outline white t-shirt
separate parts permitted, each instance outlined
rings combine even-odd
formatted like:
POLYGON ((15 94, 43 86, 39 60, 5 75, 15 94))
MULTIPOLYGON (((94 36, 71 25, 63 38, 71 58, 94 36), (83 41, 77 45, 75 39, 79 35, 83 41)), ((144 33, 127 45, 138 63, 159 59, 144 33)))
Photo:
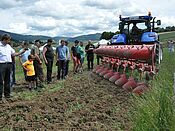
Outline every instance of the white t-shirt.
POLYGON ((8 62, 12 62, 12 57, 11 59, 12 54, 16 53, 15 52, 15 50, 8 44, 7 44, 4 46, 0 41, 0 63, 8 62))

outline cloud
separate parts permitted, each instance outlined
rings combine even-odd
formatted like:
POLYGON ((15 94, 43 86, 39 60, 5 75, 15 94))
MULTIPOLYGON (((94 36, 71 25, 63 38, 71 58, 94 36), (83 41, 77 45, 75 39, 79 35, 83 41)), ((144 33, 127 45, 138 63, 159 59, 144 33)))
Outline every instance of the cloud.
POLYGON ((7 9, 18 6, 22 4, 22 2, 18 0, 1 0, 0 3, 0 8, 3 9, 7 9))
POLYGON ((51 30, 55 28, 56 28, 57 25, 56 20, 50 17, 39 17, 41 18, 33 19, 29 24, 29 26, 33 28, 35 30, 42 31, 47 30, 51 30))
POLYGON ((125 6, 126 7, 130 5, 130 1, 128 0, 116 0, 118 1, 114 0, 85 0, 83 3, 83 5, 90 6, 90 7, 94 7, 102 9, 115 9, 120 8, 125 6))
POLYGON ((61 35, 71 37, 69 36, 74 36, 99 32, 108 31, 117 31, 118 29, 119 17, 120 13, 123 16, 127 16, 146 15, 150 10, 155 17, 156 15, 157 19, 162 19, 162 25, 163 27, 167 26, 171 26, 175 25, 175 21, 174 12, 175 10, 173 6, 175 3, 173 0, 169 0, 169 2, 156 0, 154 1, 148 0, 146 1, 134 0, 132 2, 128 0, 76 0, 72 1, 60 0, 1 0, 0 9, 1 18, 0 25, 0 29, 17 33, 30 34, 40 35, 55 36, 61 35))
POLYGON ((26 23, 10 23, 9 26, 9 30, 12 32, 22 34, 28 33, 30 31, 30 27, 28 27, 26 23), (18 29, 18 30, 17 31, 17 29, 18 29))

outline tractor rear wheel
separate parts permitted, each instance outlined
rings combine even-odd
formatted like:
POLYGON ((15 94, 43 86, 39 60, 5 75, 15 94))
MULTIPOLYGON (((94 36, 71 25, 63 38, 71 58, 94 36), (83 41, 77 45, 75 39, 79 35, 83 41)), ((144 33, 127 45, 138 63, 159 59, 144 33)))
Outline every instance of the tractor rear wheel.
POLYGON ((160 64, 162 59, 163 59, 162 56, 163 58, 163 54, 162 49, 159 43, 156 43, 156 53, 155 51, 156 55, 156 63, 159 64, 160 64))

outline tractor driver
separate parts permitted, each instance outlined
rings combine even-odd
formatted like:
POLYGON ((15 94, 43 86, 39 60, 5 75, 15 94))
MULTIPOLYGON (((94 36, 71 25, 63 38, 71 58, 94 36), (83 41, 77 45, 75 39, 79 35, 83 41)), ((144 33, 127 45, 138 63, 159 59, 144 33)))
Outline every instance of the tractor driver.
POLYGON ((138 35, 140 31, 140 30, 136 25, 136 23, 133 23, 133 26, 131 31, 132 33, 132 35, 138 35))
POLYGON ((136 23, 133 23, 133 26, 131 30, 132 39, 135 41, 139 41, 139 39, 141 31, 136 25, 136 23))

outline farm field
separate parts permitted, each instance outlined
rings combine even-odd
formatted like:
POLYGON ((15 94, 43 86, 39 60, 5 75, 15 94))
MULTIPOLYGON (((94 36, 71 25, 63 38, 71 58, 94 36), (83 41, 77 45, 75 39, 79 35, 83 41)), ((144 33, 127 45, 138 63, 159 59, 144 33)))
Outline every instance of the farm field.
POLYGON ((14 89, 14 92, 18 92, 18 94, 23 91, 22 96, 16 94, 16 98, 11 101, 0 105, 0 126, 1 129, 26 130, 65 130, 91 130, 95 129, 99 130, 103 129, 104 130, 117 130, 121 129, 125 130, 130 128, 130 124, 128 116, 128 111, 131 106, 132 100, 127 92, 120 88, 116 88, 116 86, 90 72, 86 71, 84 73, 75 76, 71 76, 65 81, 57 81, 41 90, 30 92, 26 90, 24 85, 20 85, 14 89), (29 96, 26 95, 29 94, 29 96))
MULTIPOLYGON (((170 54, 166 48, 164 48, 164 58, 159 68, 160 69, 154 80, 149 82, 151 89, 150 91, 142 96, 136 96, 123 90, 121 87, 117 87, 112 83, 89 71, 85 70, 82 74, 73 75, 71 71, 69 76, 66 80, 60 81, 56 81, 56 67, 54 67, 53 79, 54 79, 53 83, 48 85, 45 84, 37 89, 38 90, 29 91, 26 84, 23 80, 22 70, 18 62, 17 65, 17 76, 18 85, 14 87, 12 100, 7 101, 5 100, 0 103, 0 130, 14 130, 18 131, 25 130, 49 130, 53 131, 64 130, 108 130, 127 131, 134 130, 138 131, 159 130, 175 130, 174 122, 175 122, 174 108, 173 79, 173 74, 175 71, 175 53, 170 54)), ((174 34, 160 34, 165 45, 166 40, 174 38, 174 34)), ((72 70, 72 64, 70 70, 72 70)))

